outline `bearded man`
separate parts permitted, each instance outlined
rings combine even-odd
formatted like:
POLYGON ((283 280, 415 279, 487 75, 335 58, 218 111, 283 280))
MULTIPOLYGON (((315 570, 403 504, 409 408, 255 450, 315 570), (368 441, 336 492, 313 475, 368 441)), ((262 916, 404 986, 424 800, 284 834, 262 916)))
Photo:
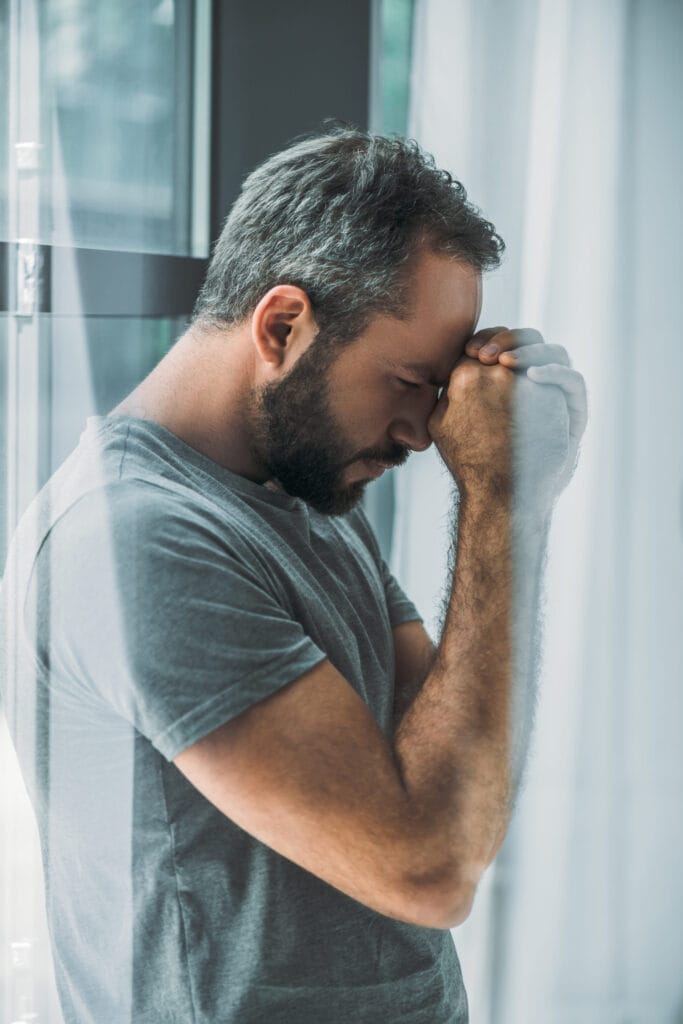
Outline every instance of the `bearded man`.
POLYGON ((531 725, 538 660, 538 600, 547 534, 554 502, 572 474, 585 421, 585 387, 561 346, 546 345, 538 333, 495 327, 478 331, 483 272, 498 265, 504 244, 457 183, 415 144, 337 126, 274 155, 248 177, 220 235, 190 326, 148 377, 108 416, 90 419, 77 447, 37 498, 14 537, 5 579, 6 629, 14 661, 5 683, 8 718, 40 829, 56 975, 66 1024, 265 1024, 458 1024, 467 1020, 467 1001, 452 933, 470 912, 479 880, 502 843, 520 785, 531 725), (360 501, 368 482, 435 443, 457 487, 457 550, 445 622, 436 647, 383 559, 360 501))

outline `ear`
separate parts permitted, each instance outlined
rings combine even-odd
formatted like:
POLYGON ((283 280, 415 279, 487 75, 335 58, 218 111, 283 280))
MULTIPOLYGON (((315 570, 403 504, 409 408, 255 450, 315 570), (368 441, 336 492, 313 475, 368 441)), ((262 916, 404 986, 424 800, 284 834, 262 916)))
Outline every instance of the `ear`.
POLYGON ((251 321, 252 341, 266 371, 276 372, 288 369, 311 343, 317 334, 317 327, 307 293, 296 285, 276 285, 264 295, 254 310, 251 321))

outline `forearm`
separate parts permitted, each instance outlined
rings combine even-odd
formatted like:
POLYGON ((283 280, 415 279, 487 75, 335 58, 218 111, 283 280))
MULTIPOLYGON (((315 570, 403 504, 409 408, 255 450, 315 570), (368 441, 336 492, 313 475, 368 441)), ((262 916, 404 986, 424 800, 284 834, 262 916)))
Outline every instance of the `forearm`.
POLYGON ((405 788, 434 842, 443 848, 442 863, 456 863, 465 886, 474 886, 501 843, 521 780, 532 727, 538 669, 539 597, 549 517, 531 513, 512 516, 506 503, 469 498, 461 501, 453 584, 436 659, 421 691, 399 725, 393 748, 405 788))

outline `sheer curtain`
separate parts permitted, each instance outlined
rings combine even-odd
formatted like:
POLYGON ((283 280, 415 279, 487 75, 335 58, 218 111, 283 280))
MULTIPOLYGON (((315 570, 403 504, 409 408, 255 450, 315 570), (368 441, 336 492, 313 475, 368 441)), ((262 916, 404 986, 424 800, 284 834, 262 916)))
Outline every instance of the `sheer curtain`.
MULTIPOLYGON (((679 1024, 683 1019, 683 747, 680 736, 683 717, 683 371, 681 266, 683 153, 683 4, 675 0, 418 0, 416 7, 410 133, 464 184, 509 244, 505 265, 487 280, 481 325, 536 326, 548 340, 564 345, 587 381, 590 416, 577 472, 558 504, 551 534, 545 590, 544 664, 527 784, 499 857, 483 878, 472 914, 454 934, 463 967, 473 1024, 679 1024)), ((449 541, 450 483, 432 451, 397 471, 392 566, 435 632, 449 541)))

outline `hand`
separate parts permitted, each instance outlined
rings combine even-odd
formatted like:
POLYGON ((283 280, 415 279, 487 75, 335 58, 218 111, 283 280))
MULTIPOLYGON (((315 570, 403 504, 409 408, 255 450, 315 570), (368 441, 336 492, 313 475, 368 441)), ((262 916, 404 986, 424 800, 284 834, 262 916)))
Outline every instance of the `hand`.
POLYGON ((538 331, 494 327, 479 332, 466 344, 466 353, 455 367, 450 382, 429 421, 429 430, 447 465, 461 488, 487 489, 509 496, 514 488, 516 504, 550 507, 571 477, 576 465, 579 443, 587 421, 585 384, 581 375, 571 369, 566 351, 560 346, 546 345, 538 331), (498 353, 482 353, 483 346, 495 338, 498 353), (526 371, 522 373, 500 373, 504 367, 526 371), (549 384, 554 386, 537 389, 532 384, 549 384), (456 400, 450 410, 448 398, 456 400))
POLYGON ((513 392, 516 376, 501 365, 485 366, 478 361, 463 355, 452 370, 448 385, 442 392, 428 421, 427 428, 447 467, 455 479, 461 493, 479 492, 494 497, 508 498, 512 492, 512 463, 510 446, 513 418, 513 392))
POLYGON ((529 328, 512 330, 502 325, 480 330, 470 338, 465 347, 466 354, 486 365, 501 364, 513 370, 526 370, 527 377, 535 383, 558 386, 564 393, 569 414, 569 448, 563 474, 559 481, 562 490, 572 477, 578 462, 579 445, 587 424, 588 414, 586 385, 582 376, 571 368, 570 358, 564 346, 546 344, 539 331, 529 328), (483 348, 495 344, 497 351, 484 353, 483 348))
POLYGON ((510 329, 502 326, 481 329, 470 338, 465 347, 465 353, 473 358, 477 358, 487 366, 498 362, 511 369, 526 369, 532 366, 551 364, 558 364, 570 367, 571 363, 566 349, 558 345, 546 344, 540 332, 531 328, 510 329), (495 346, 496 352, 483 352, 489 345, 495 346))

